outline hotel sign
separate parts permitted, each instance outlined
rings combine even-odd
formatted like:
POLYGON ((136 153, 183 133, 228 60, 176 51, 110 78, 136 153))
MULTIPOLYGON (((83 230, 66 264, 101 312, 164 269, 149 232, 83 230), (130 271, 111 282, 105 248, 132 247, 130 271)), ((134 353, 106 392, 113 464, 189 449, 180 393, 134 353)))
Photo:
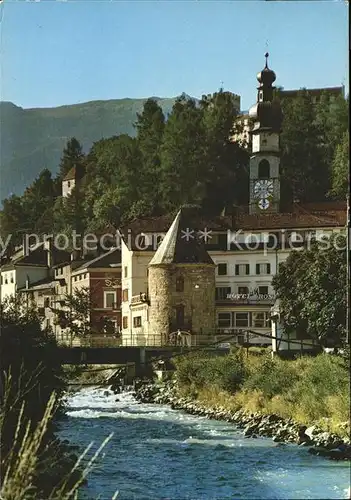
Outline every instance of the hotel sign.
POLYGON ((252 289, 247 292, 249 293, 235 293, 227 294, 227 299, 232 300, 245 300, 266 301, 274 301, 277 297, 273 294, 260 294, 258 288, 254 289, 252 289))

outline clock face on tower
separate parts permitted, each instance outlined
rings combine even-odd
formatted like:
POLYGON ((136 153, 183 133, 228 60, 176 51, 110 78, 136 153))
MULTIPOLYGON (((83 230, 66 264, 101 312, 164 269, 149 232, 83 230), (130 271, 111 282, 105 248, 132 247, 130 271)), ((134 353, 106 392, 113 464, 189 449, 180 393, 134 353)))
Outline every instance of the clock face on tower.
POLYGON ((259 200, 258 205, 261 210, 266 210, 268 209, 270 205, 269 200, 265 199, 267 198, 263 198, 259 200))
POLYGON ((254 185, 254 196, 258 199, 265 199, 269 197, 269 196, 273 194, 273 181, 271 180, 257 180, 254 185))

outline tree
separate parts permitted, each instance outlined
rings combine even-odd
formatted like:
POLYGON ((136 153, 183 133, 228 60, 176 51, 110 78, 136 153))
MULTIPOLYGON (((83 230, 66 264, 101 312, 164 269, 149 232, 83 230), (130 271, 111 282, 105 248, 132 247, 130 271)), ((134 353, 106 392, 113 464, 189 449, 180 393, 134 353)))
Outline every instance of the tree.
POLYGON ((123 220, 128 220, 131 206, 141 197, 142 191, 142 160, 137 140, 126 135, 121 135, 95 143, 87 159, 87 171, 86 180, 84 188, 84 208, 88 225, 96 226, 97 222, 96 218, 97 214, 103 212, 105 217, 107 212, 103 210, 99 198, 106 196, 111 210, 109 218, 114 211, 113 219, 116 219, 116 212, 111 204, 115 202, 119 208, 123 220))
POLYGON ((93 218, 90 222, 90 227, 99 227, 103 229, 110 226, 119 227, 121 218, 121 212, 119 207, 120 199, 120 194, 118 188, 110 187, 102 196, 97 198, 93 206, 93 218))
POLYGON ((201 202, 205 193, 204 161, 205 139, 205 134, 202 120, 203 110, 196 106, 195 102, 183 95, 176 100, 166 124, 163 139, 160 155, 161 161, 160 181, 162 208, 165 212, 169 212, 184 204, 201 202))
POLYGON ((317 339, 323 345, 339 345, 345 337, 346 297, 346 241, 344 235, 340 235, 312 243, 311 248, 291 252, 286 261, 280 265, 279 272, 273 279, 272 283, 277 296, 280 300, 281 316, 283 320, 283 325, 286 332, 298 332, 308 337, 317 339))
POLYGON ((332 167, 332 187, 331 194, 337 198, 343 200, 345 200, 350 187, 348 175, 349 175, 349 133, 345 131, 341 142, 336 148, 335 154, 332 167))
POLYGON ((141 154, 142 162, 140 173, 140 198, 137 202, 138 206, 133 208, 133 214, 140 212, 140 206, 142 206, 143 215, 147 215, 157 212, 160 196, 160 187, 159 183, 160 175, 160 151, 162 143, 165 125, 165 118, 162 109, 154 99, 148 99, 144 105, 143 112, 137 115, 137 120, 135 124, 138 146, 141 154))
POLYGON ((211 96, 203 96, 200 105, 203 110, 203 125, 205 133, 205 147, 203 165, 206 184, 206 194, 203 204, 204 208, 213 213, 218 213, 226 206, 230 206, 234 204, 244 204, 248 202, 248 154, 244 148, 232 140, 234 126, 237 115, 235 104, 235 97, 232 93, 221 90, 211 96))
POLYGON ((60 183, 70 170, 74 167, 79 170, 78 174, 80 174, 84 167, 84 155, 82 151, 82 147, 78 140, 74 137, 73 137, 67 141, 65 148, 64 148, 59 167, 59 171, 58 178, 60 183))
POLYGON ((281 163, 281 174, 284 181, 284 187, 288 187, 289 192, 282 192, 282 198, 291 196, 295 199, 305 202, 322 201, 330 187, 330 166, 326 157, 324 145, 325 141, 323 131, 316 120, 316 112, 312 97, 306 90, 301 90, 295 99, 283 99, 282 104, 284 117, 283 128, 281 136, 281 148, 282 152, 281 163))
POLYGON ((54 311, 57 315, 57 323, 64 329, 69 328, 71 339, 78 337, 81 338, 86 336, 91 333, 91 319, 90 315, 93 307, 92 296, 91 292, 88 287, 84 287, 74 290, 73 294, 66 294, 60 309, 54 309, 54 311))
POLYGON ((55 232, 62 232, 63 228, 66 228, 65 232, 68 236, 74 231, 81 234, 85 231, 86 225, 86 219, 84 207, 84 195, 79 186, 76 186, 68 197, 58 197, 55 202, 53 209, 53 228, 55 232))
POLYGON ((41 218, 44 213, 49 213, 48 210, 53 206, 55 198, 55 193, 54 184, 51 173, 48 169, 44 169, 35 180, 30 187, 26 189, 22 198, 23 209, 26 217, 26 225, 29 230, 34 230, 39 233, 49 225, 47 220, 45 224, 45 219, 41 218))
POLYGON ((23 224, 26 219, 22 199, 20 196, 13 195, 9 198, 4 200, 3 205, 3 209, 1 213, 1 221, 0 228, 1 236, 4 243, 7 237, 11 235, 11 245, 20 244, 22 241, 22 230, 24 229, 23 224))

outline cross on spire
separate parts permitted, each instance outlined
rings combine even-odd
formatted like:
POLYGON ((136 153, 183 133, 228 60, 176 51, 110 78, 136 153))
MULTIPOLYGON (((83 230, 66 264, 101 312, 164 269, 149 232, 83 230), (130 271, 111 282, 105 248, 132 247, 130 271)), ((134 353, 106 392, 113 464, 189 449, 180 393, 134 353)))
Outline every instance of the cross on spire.
POLYGON ((267 51, 265 54, 266 61, 265 68, 268 68, 268 60, 269 54, 267 51))

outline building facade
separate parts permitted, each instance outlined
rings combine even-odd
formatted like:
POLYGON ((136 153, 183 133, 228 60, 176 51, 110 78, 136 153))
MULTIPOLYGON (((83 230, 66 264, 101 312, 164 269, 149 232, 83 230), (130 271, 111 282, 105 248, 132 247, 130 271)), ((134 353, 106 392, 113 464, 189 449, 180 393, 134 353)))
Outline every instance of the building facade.
POLYGON ((275 74, 268 66, 268 54, 266 54, 266 66, 257 76, 259 84, 256 104, 251 108, 249 116, 252 125, 252 152, 250 160, 249 207, 243 207, 231 216, 203 216, 198 212, 187 218, 186 225, 182 224, 181 237, 185 246, 193 244, 195 235, 201 237, 208 255, 214 267, 208 262, 208 268, 198 266, 200 274, 189 264, 172 262, 179 235, 175 229, 179 224, 180 212, 174 220, 167 216, 144 219, 133 221, 123 232, 132 235, 133 243, 122 245, 122 269, 127 269, 122 280, 122 334, 124 343, 148 344, 154 342, 163 342, 162 337, 177 329, 177 323, 184 323, 186 329, 191 331, 197 343, 201 331, 211 338, 220 338, 233 334, 238 342, 246 340, 256 344, 271 344, 272 323, 271 310, 276 300, 271 280, 278 271, 280 263, 284 262, 292 251, 298 251, 311 244, 314 239, 324 238, 344 230, 346 219, 346 204, 329 202, 309 204, 294 203, 288 211, 282 212, 280 204, 280 148, 279 139, 282 123, 282 115, 280 105, 273 101, 275 74), (198 294, 202 286, 206 289, 207 295, 198 294), (184 309, 181 305, 181 296, 186 297, 184 309))

